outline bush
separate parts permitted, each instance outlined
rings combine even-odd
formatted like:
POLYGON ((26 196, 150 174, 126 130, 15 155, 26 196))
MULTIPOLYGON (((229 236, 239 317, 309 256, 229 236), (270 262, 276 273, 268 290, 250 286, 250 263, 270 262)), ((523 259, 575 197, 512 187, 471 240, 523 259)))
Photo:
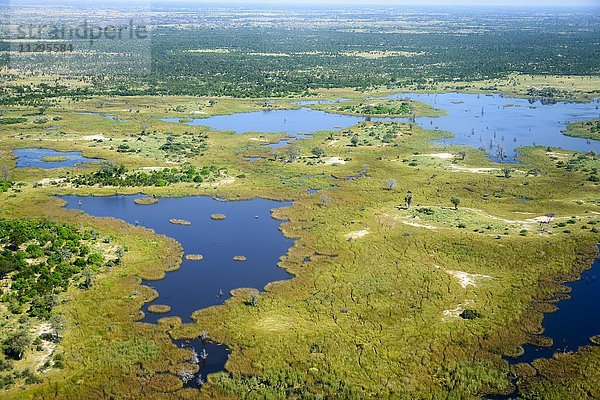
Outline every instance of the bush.
POLYGON ((473 320, 482 316, 478 311, 471 309, 467 309, 462 312, 461 311, 460 317, 467 320, 473 320))

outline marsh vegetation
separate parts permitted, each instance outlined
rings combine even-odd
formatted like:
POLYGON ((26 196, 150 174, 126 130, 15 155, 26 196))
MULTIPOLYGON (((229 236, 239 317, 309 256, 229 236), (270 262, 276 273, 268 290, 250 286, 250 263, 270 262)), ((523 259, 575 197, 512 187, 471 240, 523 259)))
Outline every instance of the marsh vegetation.
MULTIPOLYGON (((339 18, 331 18, 331 10, 275 10, 266 18, 261 11, 223 7, 205 28, 189 22, 192 12, 153 14, 152 73, 145 75, 52 75, 45 71, 2 69, 0 124, 0 317, 0 384, 3 398, 233 398, 472 399, 513 392, 515 384, 524 398, 600 398, 598 335, 552 347, 537 361, 531 346, 553 344, 542 332, 545 314, 570 295, 563 283, 583 277, 583 286, 596 279, 587 270, 597 255, 600 238, 600 147, 594 138, 600 80, 597 76, 597 17, 589 13, 535 14, 497 10, 473 15, 456 12, 339 9, 339 18), (526 365, 506 360, 527 353, 526 365)), ((26 21, 41 10, 32 6, 16 16, 26 21)), ((110 49, 98 45, 99 60, 110 60, 110 49)), ((595 331, 591 318, 583 336, 595 331)))

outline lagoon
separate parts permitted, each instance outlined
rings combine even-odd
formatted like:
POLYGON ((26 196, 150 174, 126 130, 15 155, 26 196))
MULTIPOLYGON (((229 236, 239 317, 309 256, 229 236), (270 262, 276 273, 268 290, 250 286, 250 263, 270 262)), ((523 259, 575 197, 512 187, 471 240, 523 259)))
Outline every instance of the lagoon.
MULTIPOLYGON (((433 141, 441 145, 462 145, 477 148, 486 152, 491 160, 513 162, 517 155, 517 149, 524 146, 539 145, 564 148, 568 150, 600 152, 600 141, 589 140, 564 136, 562 132, 570 122, 599 118, 599 99, 586 103, 557 102, 551 105, 546 102, 515 98, 509 98, 498 95, 484 95, 455 93, 433 94, 418 94, 402 93, 389 96, 387 98, 404 98, 425 102, 436 108, 445 110, 447 115, 434 118, 418 118, 414 121, 424 129, 438 129, 452 132, 455 137, 433 141)), ((299 109, 248 112, 194 119, 185 123, 192 126, 204 126, 219 130, 230 130, 239 133, 257 132, 266 133, 285 132, 295 140, 319 131, 344 129, 367 120, 409 122, 409 118, 372 118, 330 113, 312 109, 307 106, 299 109)), ((275 148, 286 145, 289 141, 282 141, 270 147, 275 148)), ((180 122, 180 118, 167 118, 162 121, 180 122)), ((320 103, 312 101, 297 104, 311 105, 320 103)))

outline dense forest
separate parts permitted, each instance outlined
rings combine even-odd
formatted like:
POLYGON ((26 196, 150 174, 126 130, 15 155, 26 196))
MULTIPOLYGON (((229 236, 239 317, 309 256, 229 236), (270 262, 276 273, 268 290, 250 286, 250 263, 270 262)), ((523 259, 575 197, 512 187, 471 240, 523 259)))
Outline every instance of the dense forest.
MULTIPOLYGON (((349 29, 344 26, 330 26, 296 29, 292 26, 257 26, 253 25, 181 28, 158 23, 152 34, 150 48, 138 51, 151 51, 150 68, 144 69, 140 64, 140 74, 121 74, 112 69, 111 47, 97 49, 105 54, 106 70, 81 76, 81 80, 91 85, 67 86, 56 83, 34 85, 24 84, 8 84, 1 89, 2 103, 35 103, 44 98, 64 96, 79 98, 95 94, 126 95, 199 95, 247 97, 302 95, 319 88, 350 87, 359 89, 380 86, 395 87, 404 84, 423 85, 438 81, 471 81, 505 76, 513 72, 530 74, 591 75, 600 73, 597 61, 600 55, 598 30, 584 28, 593 26, 596 16, 587 14, 570 14, 550 17, 542 15, 534 21, 526 14, 513 15, 509 18, 439 14, 440 25, 436 27, 389 28, 370 25, 362 29, 349 29)), ((9 43, 0 42, 0 50, 9 50, 9 43)), ((0 62, 6 65, 9 60, 5 57, 0 62)))

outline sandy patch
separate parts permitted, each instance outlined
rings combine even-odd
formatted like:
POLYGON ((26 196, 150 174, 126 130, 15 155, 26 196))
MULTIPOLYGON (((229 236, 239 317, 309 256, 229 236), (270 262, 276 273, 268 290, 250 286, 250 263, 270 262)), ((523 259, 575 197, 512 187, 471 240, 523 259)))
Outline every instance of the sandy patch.
POLYGON ((144 167, 140 168, 141 170, 148 171, 161 171, 169 167, 155 166, 151 166, 149 167, 144 167))
POLYGON ((195 53, 208 53, 223 54, 230 53, 230 50, 228 49, 222 48, 218 48, 216 49, 191 49, 186 51, 186 52, 195 53))
POLYGON ((475 302, 472 300, 466 300, 466 301, 458 305, 456 308, 444 310, 442 320, 447 321, 455 318, 459 318, 461 313, 468 307, 472 306, 475 302))
POLYGON ((553 152, 546 152, 547 155, 556 157, 561 158, 568 158, 569 156, 568 154, 553 152))
POLYGON ((455 165, 451 165, 450 164, 449 169, 455 172, 460 172, 481 173, 485 173, 496 172, 501 171, 497 168, 483 168, 467 167, 455 165))
POLYGON ((54 183, 59 184, 65 181, 67 179, 65 178, 54 178, 56 179, 50 178, 44 178, 37 182, 37 184, 44 186, 46 186, 50 185, 54 183))
POLYGON ((345 160, 340 158, 341 157, 326 157, 321 160, 327 165, 338 164, 346 164, 346 162, 345 160))
MULTIPOLYGON (((53 353, 56 347, 56 344, 50 341, 42 340, 42 345, 41 343, 42 350, 39 355, 36 355, 36 370, 38 370, 43 367, 43 366, 53 353)), ((50 323, 44 323, 35 328, 35 332, 36 338, 45 333, 50 333, 52 328, 50 323)))
POLYGON ((437 227, 430 225, 421 224, 413 222, 405 221, 401 221, 403 224, 415 227, 428 229, 432 230, 436 230, 437 228, 437 227))
POLYGON ((416 156, 427 157, 444 159, 450 159, 454 158, 454 155, 450 153, 434 153, 430 154, 421 154, 416 156))
POLYGON ((443 270, 447 273, 459 279, 459 284, 465 289, 471 286, 477 287, 476 281, 480 279, 493 279, 493 277, 488 275, 478 274, 471 274, 463 271, 443 270))
POLYGON ((350 57, 355 57, 371 59, 378 59, 390 57, 412 57, 427 54, 424 52, 418 52, 396 51, 369 51, 365 52, 355 51, 350 52, 342 52, 339 54, 350 57))
POLYGON ((355 240, 363 237, 370 233, 368 229, 363 229, 365 230, 356 231, 345 235, 345 237, 349 240, 355 240))
POLYGON ((541 216, 526 220, 523 222, 530 223, 544 223, 548 224, 549 223, 555 218, 553 217, 544 216, 541 216))
POLYGON ((98 134, 96 135, 90 135, 82 136, 81 139, 89 141, 108 140, 103 134, 98 134))
POLYGON ((214 182, 210 182, 202 183, 201 186, 204 187, 216 187, 224 185, 229 185, 234 183, 236 178, 232 177, 226 177, 222 179, 214 182))

